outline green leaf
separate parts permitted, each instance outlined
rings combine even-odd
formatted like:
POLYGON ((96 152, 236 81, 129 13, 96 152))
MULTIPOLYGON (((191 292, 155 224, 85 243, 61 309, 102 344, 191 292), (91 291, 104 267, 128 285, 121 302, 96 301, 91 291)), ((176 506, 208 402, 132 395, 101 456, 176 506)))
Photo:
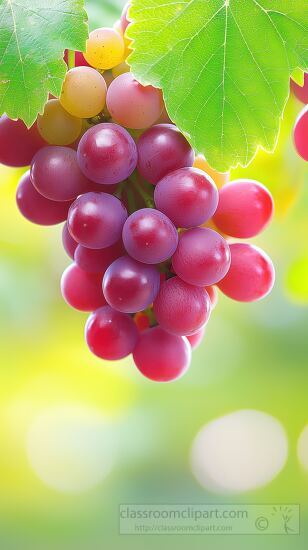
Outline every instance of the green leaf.
POLYGON ((299 86, 303 86, 304 84, 304 78, 305 72, 302 70, 298 68, 297 68, 292 72, 291 76, 293 81, 297 83, 299 86))
POLYGON ((210 164, 222 172, 239 164, 246 167, 259 147, 271 152, 276 144, 281 117, 289 94, 289 78, 294 68, 307 68, 308 13, 306 0, 133 0, 129 15, 133 22, 126 33, 133 41, 134 53, 128 58, 134 74, 145 85, 150 84, 162 88, 168 112, 171 118, 187 136, 196 151, 204 153, 210 164))
POLYGON ((63 59, 64 48, 80 50, 84 50, 88 32, 86 23, 87 17, 83 7, 83 0, 0 0, 0 113, 6 112, 10 118, 21 118, 29 127, 35 120, 38 113, 43 111, 49 92, 56 96, 60 94, 62 83, 67 69, 63 59))

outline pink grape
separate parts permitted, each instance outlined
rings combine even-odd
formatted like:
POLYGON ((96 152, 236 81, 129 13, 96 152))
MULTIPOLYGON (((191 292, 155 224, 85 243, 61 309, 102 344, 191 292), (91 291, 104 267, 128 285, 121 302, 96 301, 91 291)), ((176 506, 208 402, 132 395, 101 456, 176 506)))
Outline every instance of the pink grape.
POLYGON ((85 132, 80 141, 78 147, 77 155, 80 168, 87 178, 95 182, 101 184, 113 184, 121 182, 131 175, 137 164, 137 150, 136 145, 133 139, 127 131, 119 125, 110 123, 102 123, 96 125, 85 132))
POLYGON ((136 366, 141 373, 148 379, 159 382, 169 382, 177 379, 184 375, 189 367, 191 360, 191 350, 187 338, 174 335, 167 332, 160 327, 156 326, 145 331, 140 335, 137 344, 133 353, 133 358, 136 366))
POLYGON ((156 184, 154 195, 155 204, 158 209, 169 217, 172 222, 178 227, 188 228, 200 225, 204 223, 213 216, 218 204, 218 191, 213 180, 209 176, 199 169, 190 167, 185 167, 169 173, 156 184))
POLYGON ((167 216, 157 210, 150 208, 145 208, 137 211, 130 215, 124 224, 122 236, 124 245, 129 255, 139 261, 148 264, 157 264, 163 262, 172 256, 177 248, 178 238, 177 230, 167 216))
POLYGON ((112 195, 105 193, 100 193, 90 192, 78 197, 71 206, 68 215, 68 228, 73 238, 80 244, 86 247, 95 249, 104 248, 113 245, 120 239, 124 223, 127 217, 127 212, 121 201, 112 195))
POLYGON ((180 168, 193 166, 194 158, 194 152, 186 139, 181 133, 176 126, 169 124, 160 124, 152 127, 145 131, 140 137, 137 145, 138 149, 138 170, 141 176, 153 184, 155 184, 170 172, 180 168))
POLYGON ((302 110, 299 114, 294 127, 293 134, 295 146, 298 154, 306 161, 308 161, 308 105, 302 109, 302 110))
POLYGON ((188 335, 187 338, 193 350, 197 348, 201 343, 204 337, 205 329, 205 327, 202 327, 200 330, 195 333, 191 335, 188 335))
POLYGON ((62 242, 64 249, 68 256, 72 259, 74 259, 74 257, 75 251, 78 245, 78 244, 72 237, 69 232, 67 225, 67 223, 65 223, 63 227, 62 234, 62 242))
POLYGON ((66 220, 68 212, 71 202, 64 202, 52 201, 39 194, 32 184, 29 171, 27 171, 21 178, 17 187, 16 198, 17 205, 22 215, 28 220, 33 223, 45 226, 58 224, 66 220))
POLYGON ((64 300, 73 308, 82 311, 92 311, 106 304, 106 301, 103 295, 101 284, 102 280, 102 273, 87 273, 82 270, 74 263, 67 267, 62 276, 61 281, 61 290, 64 300))
POLYGON ((219 192, 219 202, 218 207, 213 218, 214 223, 219 230, 227 235, 239 238, 248 238, 253 237, 260 233, 268 224, 272 218, 274 207, 272 196, 266 188, 261 184, 253 180, 237 180, 224 185, 219 192))
POLYGON ((225 277, 217 285, 222 292, 229 297, 235 300, 245 302, 249 302, 261 299, 269 293, 273 286, 275 278, 275 272, 272 262, 265 252, 256 246, 244 243, 236 243, 230 245, 231 257, 231 266, 229 271, 225 277))
POLYGON ((131 72, 127 72, 122 74, 113 80, 108 89, 106 102, 108 110, 114 121, 127 128, 134 129, 140 129, 147 128, 156 122, 162 112, 163 106, 162 94, 160 90, 151 86, 143 86, 136 80, 131 72))
POLYGON ((128 315, 115 310, 107 305, 98 309, 91 314, 87 321, 85 329, 85 336, 87 344, 91 352, 102 359, 109 360, 119 360, 129 355, 134 350, 138 337, 138 330, 132 318, 128 315))
POLYGON ((87 248, 81 245, 77 246, 74 257, 75 261, 80 268, 85 271, 94 273, 97 272, 105 273, 106 270, 112 262, 124 254, 124 248, 122 242, 118 241, 112 246, 101 249, 93 249, 87 248))
POLYGON ((22 167, 30 165, 33 157, 37 151, 46 145, 46 143, 40 135, 37 129, 36 122, 29 130, 21 120, 12 120, 5 114, 0 117, 0 163, 13 167, 22 167))
POLYGON ((88 191, 91 182, 84 175, 81 171, 77 163, 77 155, 75 151, 69 147, 57 146, 47 146, 40 150, 34 157, 31 164, 30 174, 32 183, 39 193, 49 199, 57 201, 65 201, 74 199, 79 195, 88 191))
POLYGON ((113 262, 106 271, 103 280, 103 290, 106 300, 110 306, 119 311, 127 313, 134 313, 146 309, 153 301, 158 293, 160 282, 160 278, 158 270, 153 266, 140 263, 128 256, 122 256, 113 262))
POLYGON ((230 266, 230 251, 227 243, 220 234, 213 230, 208 228, 193 228, 181 233, 178 246, 172 260, 173 269, 178 276, 185 281, 190 284, 202 287, 213 285, 222 279, 228 271, 230 266))
POLYGON ((205 325, 209 318, 211 310, 211 305, 209 297, 206 291, 202 288, 190 285, 183 281, 178 277, 174 277, 167 280, 161 284, 159 292, 153 304, 153 310, 158 323, 166 330, 174 334, 181 335, 190 335, 195 333, 205 325))
POLYGON ((129 21, 127 17, 129 8, 130 8, 130 2, 127 2, 124 6, 121 15, 121 27, 123 34, 125 33, 126 29, 129 24, 129 21))
POLYGON ((304 82, 303 86, 301 86, 291 79, 291 89, 296 97, 303 103, 306 104, 308 103, 308 75, 307 71, 304 75, 304 82))

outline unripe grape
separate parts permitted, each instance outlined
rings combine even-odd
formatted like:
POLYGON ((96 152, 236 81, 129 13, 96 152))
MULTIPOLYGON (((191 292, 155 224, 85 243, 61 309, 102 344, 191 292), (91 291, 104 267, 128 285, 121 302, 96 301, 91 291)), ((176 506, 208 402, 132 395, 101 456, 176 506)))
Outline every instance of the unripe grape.
POLYGON ((255 236, 261 232, 268 224, 272 218, 274 206, 272 197, 269 191, 263 185, 256 181, 252 180, 236 180, 222 187, 219 192, 219 200, 218 207, 214 215, 213 220, 218 230, 227 235, 239 238, 250 238, 255 236))
POLYGON ((43 115, 39 115, 37 121, 37 126, 40 134, 46 142, 52 145, 68 145, 73 143, 79 136, 82 130, 82 120, 70 114, 63 108, 58 99, 51 99, 46 103, 43 115))
POLYGON ((133 353, 133 358, 136 366, 143 375, 151 380, 159 382, 169 382, 180 378, 187 370, 190 364, 191 358, 191 349, 189 344, 187 338, 171 334, 162 329, 161 327, 157 326, 144 331, 139 337, 137 344, 133 353))
POLYGON ((163 107, 163 103, 161 91, 151 86, 142 86, 129 71, 117 77, 109 86, 107 96, 107 107, 114 121, 123 126, 132 129, 141 129, 146 128, 154 124, 161 114, 163 107))
POLYGON ((302 110, 299 114, 295 124, 293 133, 295 146, 298 153, 305 161, 308 161, 308 105, 302 109, 302 110))
POLYGON ((119 32, 112 28, 103 27, 92 31, 89 36, 86 46, 86 51, 84 54, 86 61, 93 67, 106 70, 114 67, 120 64, 124 58, 124 41, 119 32))
POLYGON ((245 243, 236 243, 230 245, 231 259, 231 266, 226 276, 217 285, 222 292, 229 297, 235 300, 245 302, 249 302, 261 299, 269 293, 273 286, 275 278, 275 271, 271 260, 265 252, 258 247, 245 243))
POLYGON ((76 117, 85 118, 90 118, 95 116, 101 112, 105 105, 107 87, 103 76, 93 68, 83 66, 73 68, 67 72, 62 88, 60 99, 61 104, 67 112, 76 117))

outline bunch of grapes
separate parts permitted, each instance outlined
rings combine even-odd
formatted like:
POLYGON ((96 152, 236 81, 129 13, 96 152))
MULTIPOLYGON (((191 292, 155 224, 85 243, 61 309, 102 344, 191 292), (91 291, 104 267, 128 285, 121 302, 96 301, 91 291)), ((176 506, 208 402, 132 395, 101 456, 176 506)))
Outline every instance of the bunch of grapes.
POLYGON ((305 105, 300 112, 295 123, 293 131, 293 135, 295 147, 298 155, 306 161, 308 161, 308 94, 308 73, 305 73, 304 78, 304 82, 303 86, 300 86, 291 79, 291 89, 294 94, 299 101, 305 105))
MULTIPOLYGON (((264 186, 253 180, 228 182, 228 174, 220 174, 211 169, 201 155, 196 157, 188 141, 168 118, 160 89, 138 84, 125 60, 129 52, 129 42, 124 34, 128 23, 125 10, 116 28, 100 28, 90 33, 85 54, 75 52, 75 67, 68 69, 59 100, 51 97, 33 127, 27 130, 21 121, 13 121, 4 116, 0 123, 0 161, 11 166, 31 166, 19 182, 16 198, 19 209, 25 218, 36 224, 51 225, 63 222, 63 246, 73 262, 64 272, 61 282, 62 294, 67 303, 75 309, 91 313, 86 323, 85 336, 88 347, 95 355, 106 360, 117 360, 132 354, 136 366, 143 375, 154 381, 171 381, 183 375, 191 362, 191 352, 201 341, 209 318, 217 300, 217 289, 234 300, 249 302, 262 298, 271 290, 274 280, 274 268, 268 256, 256 246, 232 240, 254 237, 269 224, 273 210, 272 196, 264 186)), ((65 58, 72 59, 71 51, 65 58)))

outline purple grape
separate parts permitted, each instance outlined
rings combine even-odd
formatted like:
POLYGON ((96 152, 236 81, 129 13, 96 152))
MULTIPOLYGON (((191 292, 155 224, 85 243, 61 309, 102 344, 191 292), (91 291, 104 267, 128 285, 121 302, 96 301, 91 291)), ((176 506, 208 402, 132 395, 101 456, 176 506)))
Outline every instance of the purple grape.
POLYGON ((123 255, 125 252, 122 241, 120 241, 111 246, 101 249, 93 249, 87 248, 81 245, 77 246, 74 257, 75 261, 80 268, 84 271, 92 273, 100 272, 104 273, 111 263, 119 257, 123 255))
POLYGON ((72 259, 74 259, 74 257, 75 251, 78 245, 78 244, 73 238, 69 232, 67 225, 67 223, 65 223, 63 227, 62 234, 62 242, 64 249, 68 256, 72 259))
POLYGON ((154 197, 156 207, 162 212, 167 215, 174 224, 178 227, 187 228, 201 225, 211 218, 216 210, 218 203, 218 191, 213 180, 205 173, 197 168, 187 167, 171 172, 158 182, 155 188, 154 197))
POLYGON ((121 182, 131 175, 136 167, 137 161, 137 150, 136 145, 133 139, 127 131, 119 125, 110 123, 101 123, 88 130, 83 136, 79 142, 77 154, 80 168, 86 177, 95 182, 101 184, 115 184, 121 182))
POLYGON ((79 195, 88 191, 91 183, 84 175, 81 171, 77 163, 77 155, 75 151, 69 147, 51 146, 47 146, 37 152, 32 161, 30 173, 32 183, 38 192, 46 198, 57 201, 62 201, 73 200, 79 195))
POLYGON ((149 208, 145 208, 135 212, 129 216, 124 225, 122 235, 124 245, 129 255, 141 262, 148 264, 157 264, 163 262, 172 256, 176 249, 178 241, 178 234, 175 227, 167 216, 157 210, 149 208))
POLYGON ((155 184, 166 175, 170 172, 180 168, 192 166, 194 159, 194 152, 186 139, 176 126, 169 124, 159 124, 150 128, 143 133, 138 142, 138 172, 148 181, 155 184))
POLYGON ((20 180, 17 188, 16 197, 17 206, 24 217, 33 223, 45 226, 58 224, 66 220, 69 208, 70 208, 71 202, 63 202, 53 201, 46 198, 39 194, 32 184, 29 171, 27 171, 20 180))
POLYGON ((127 217, 127 212, 121 201, 112 195, 105 193, 100 193, 90 192, 78 197, 70 207, 68 215, 68 228, 73 238, 80 244, 89 248, 98 249, 108 247, 114 244, 120 239, 124 223, 127 217))
POLYGON ((160 275, 158 271, 154 266, 143 264, 127 256, 122 256, 111 264, 105 273, 103 280, 103 290, 106 300, 110 306, 119 311, 127 313, 135 313, 146 309, 153 301, 158 293, 160 282, 160 275))

